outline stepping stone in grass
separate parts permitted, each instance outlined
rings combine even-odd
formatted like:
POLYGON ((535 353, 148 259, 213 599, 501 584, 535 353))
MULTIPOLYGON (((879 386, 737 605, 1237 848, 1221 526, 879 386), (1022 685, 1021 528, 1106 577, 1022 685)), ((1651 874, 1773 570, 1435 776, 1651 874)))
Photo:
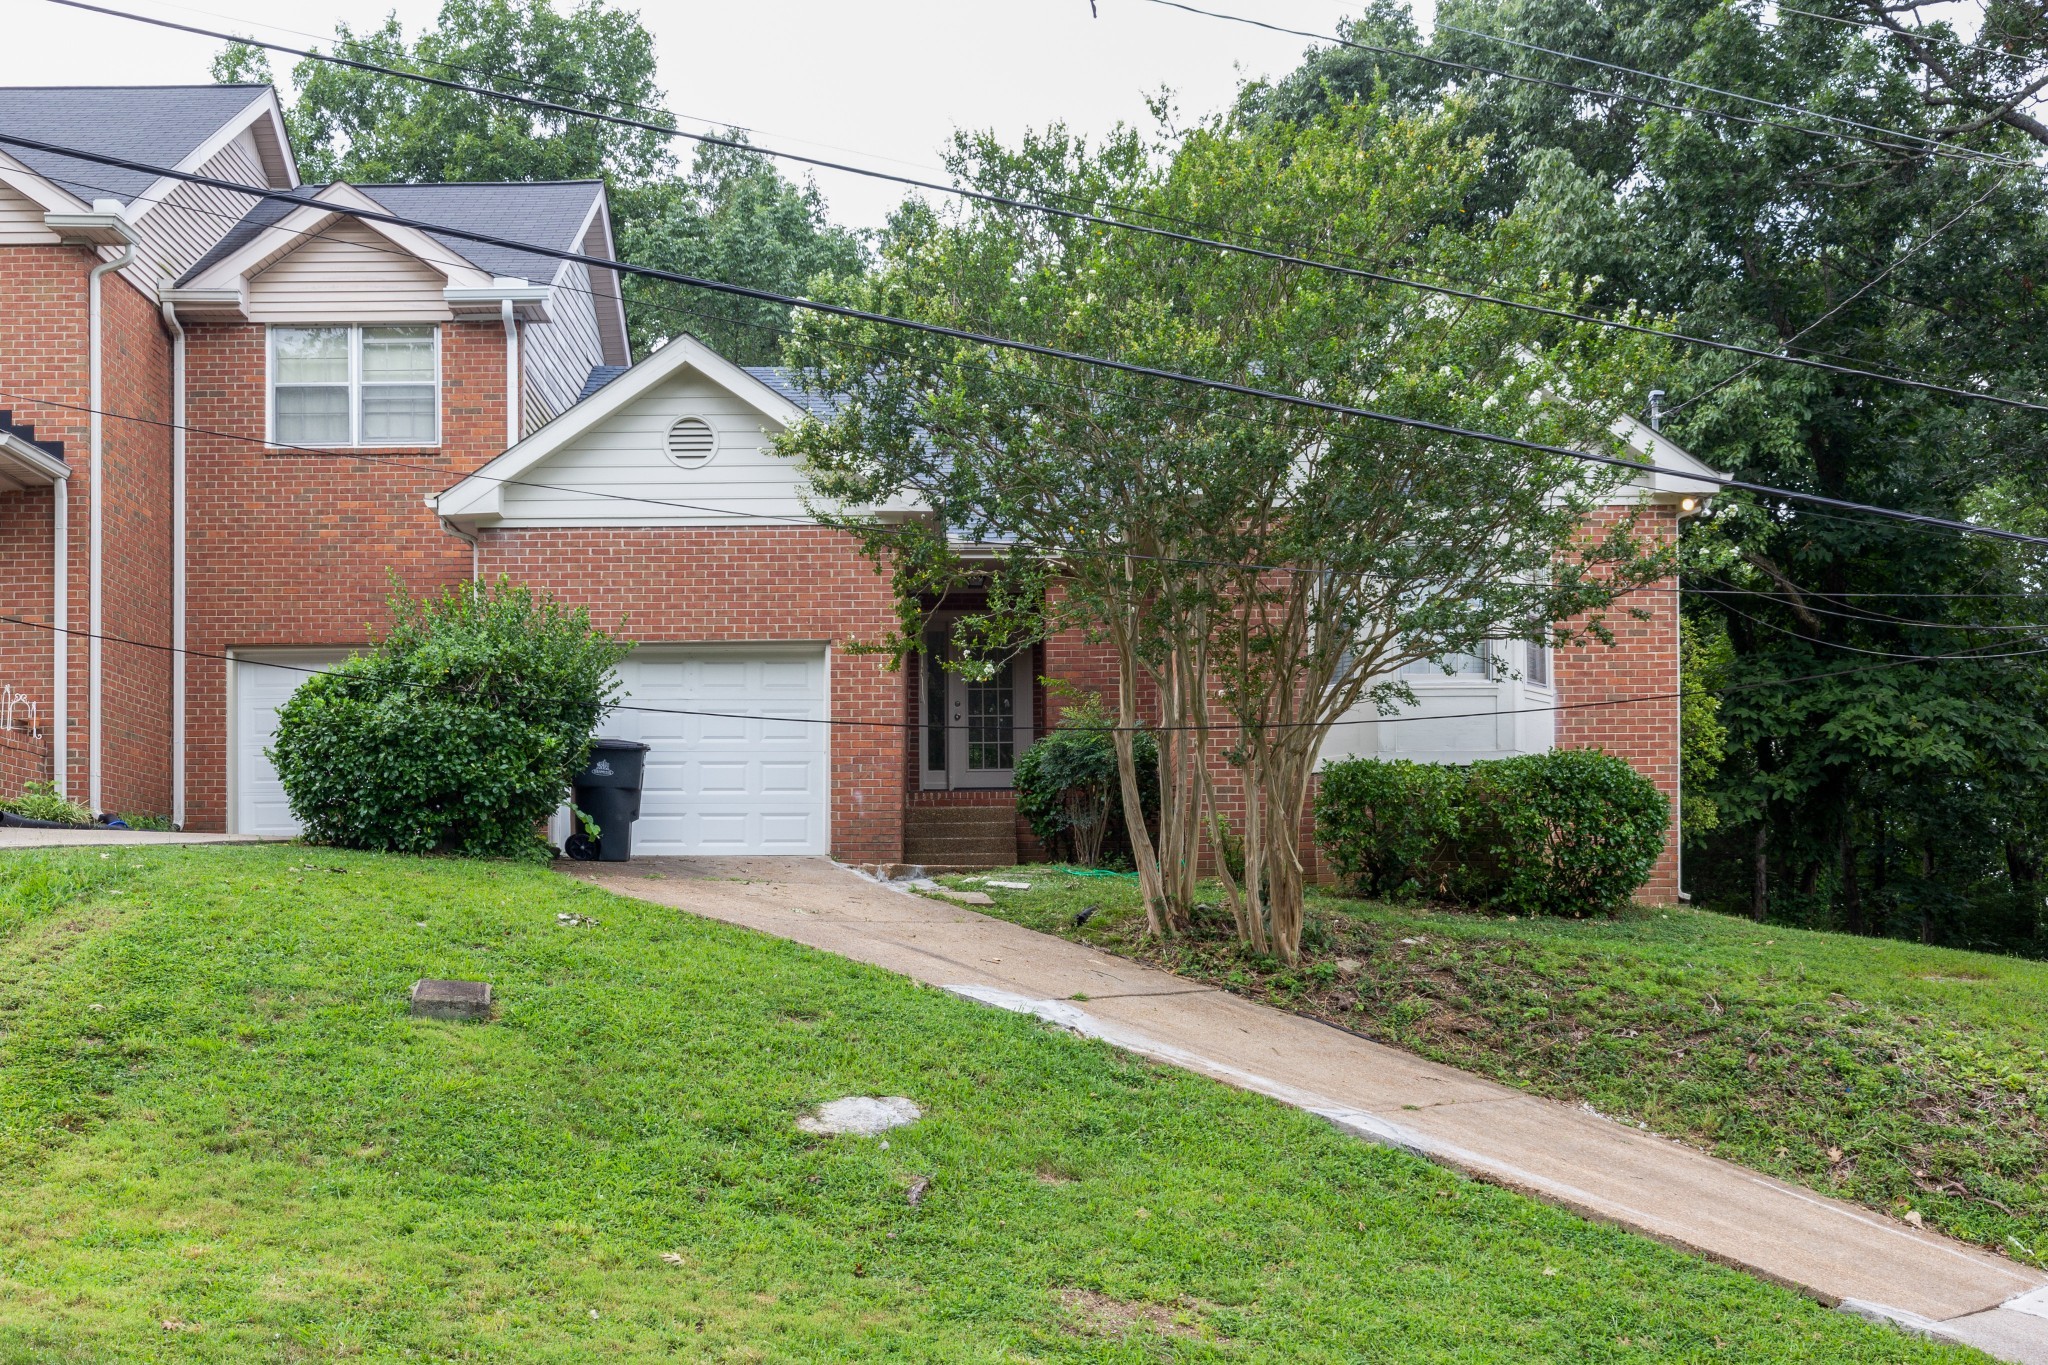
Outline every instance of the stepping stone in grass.
POLYGON ((906 1097, 852 1096, 824 1103, 813 1113, 797 1118, 797 1126, 804 1131, 824 1135, 849 1135, 872 1136, 913 1122, 920 1118, 922 1111, 916 1103, 906 1097))
POLYGON ((424 979, 416 982, 411 994, 411 1013, 413 1017, 460 1020, 485 1020, 489 1018, 492 1002, 492 989, 489 983, 482 982, 424 979))

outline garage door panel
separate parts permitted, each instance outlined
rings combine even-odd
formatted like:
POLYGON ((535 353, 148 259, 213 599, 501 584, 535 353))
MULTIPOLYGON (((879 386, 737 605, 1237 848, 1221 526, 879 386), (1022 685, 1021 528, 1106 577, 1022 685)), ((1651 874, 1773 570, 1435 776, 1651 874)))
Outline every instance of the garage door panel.
POLYGON ((274 740, 280 709, 313 673, 333 666, 347 656, 344 650, 262 658, 240 658, 234 662, 234 694, 230 719, 233 739, 233 778, 232 829, 237 833, 286 837, 299 834, 303 828, 292 812, 286 795, 266 752, 274 740))
POLYGON ((601 731, 610 737, 637 739, 650 745, 640 818, 632 837, 636 854, 825 853, 828 772, 825 671, 822 651, 766 647, 661 651, 651 647, 619 666, 627 703, 686 714, 616 711, 601 731))

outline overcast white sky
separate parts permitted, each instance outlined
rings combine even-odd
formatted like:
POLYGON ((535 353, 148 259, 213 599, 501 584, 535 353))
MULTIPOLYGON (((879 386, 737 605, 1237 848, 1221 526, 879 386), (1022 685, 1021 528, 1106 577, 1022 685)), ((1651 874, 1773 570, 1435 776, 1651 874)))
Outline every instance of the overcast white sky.
MULTIPOLYGON (((1096 0, 1100 18, 1091 17, 1087 0, 649 0, 638 9, 656 39, 661 84, 678 116, 757 128, 756 141, 894 168, 933 166, 935 151, 956 127, 992 127, 1005 136, 1058 120, 1092 134, 1124 121, 1147 123, 1146 96, 1169 87, 1189 115, 1217 109, 1231 99, 1242 78, 1281 74, 1296 64, 1307 41, 1184 13, 1140 0, 1096 0)), ((204 82, 217 43, 34 0, 3 0, 12 84, 106 84, 204 82)), ((336 22, 367 29, 395 9, 411 35, 431 22, 440 0, 266 0, 211 0, 202 7, 155 0, 108 0, 118 7, 305 46, 305 34, 330 35, 336 22)), ((1211 0, 1210 7, 1326 34, 1355 7, 1339 0, 1211 0)), ((820 172, 817 179, 839 221, 876 225, 901 195, 896 186, 820 172)), ((291 62, 272 59, 281 76, 291 62)))

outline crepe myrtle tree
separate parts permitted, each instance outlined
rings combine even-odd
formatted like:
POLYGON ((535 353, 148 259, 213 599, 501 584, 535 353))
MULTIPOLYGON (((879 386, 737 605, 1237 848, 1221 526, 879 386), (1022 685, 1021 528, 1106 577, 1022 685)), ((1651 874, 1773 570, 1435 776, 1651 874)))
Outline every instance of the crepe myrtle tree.
MULTIPOLYGON (((962 542, 1005 546, 975 560, 989 604, 966 619, 972 669, 1055 631, 1077 627, 1114 649, 1120 784, 1150 929, 1167 934, 1188 926, 1203 849, 1231 846, 1221 787, 1243 794, 1243 880, 1215 856, 1242 940, 1291 962, 1299 952, 1304 877, 1297 843, 1317 754, 1332 724, 1354 707, 1412 702, 1397 670, 1510 637, 1557 643, 1606 632, 1601 615, 1617 595, 1667 571, 1626 522, 1592 540, 1585 514, 1613 496, 1624 474, 1569 457, 1484 443, 840 319, 802 320, 787 357, 837 401, 836 415, 785 432, 782 449, 803 458, 815 507, 893 569, 901 619, 885 649, 914 651, 931 604, 966 572, 962 542), (1156 839, 1141 816, 1131 735, 1156 731, 1160 798, 1156 839), (896 522, 846 510, 908 501, 929 514, 896 522)), ((1658 346, 1650 340, 1163 239, 978 205, 941 211, 910 204, 891 223, 878 271, 841 285, 842 297, 869 309, 1579 449, 1608 450, 1616 416, 1639 404, 1658 346)), ((1216 120, 1148 142, 1125 130, 1093 149, 1058 128, 1007 149, 985 135, 955 142, 953 172, 996 193, 1071 204, 1118 203, 1121 214, 1313 257, 1472 282, 1566 308, 1579 298, 1536 266, 1533 232, 1513 216, 1481 233, 1460 222, 1460 195, 1480 169, 1483 147, 1458 140, 1452 121, 1354 103, 1306 125, 1216 120)))

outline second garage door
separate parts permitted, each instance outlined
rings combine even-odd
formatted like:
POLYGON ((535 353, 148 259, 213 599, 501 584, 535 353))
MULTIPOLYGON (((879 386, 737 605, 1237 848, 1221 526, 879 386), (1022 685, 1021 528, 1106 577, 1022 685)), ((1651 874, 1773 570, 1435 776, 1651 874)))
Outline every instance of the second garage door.
POLYGON ((823 648, 782 646, 673 648, 644 646, 619 667, 627 707, 614 712, 599 730, 606 737, 638 740, 650 745, 640 819, 633 829, 633 852, 637 855, 824 854, 829 848, 826 794, 829 782, 829 736, 825 654, 823 648))

